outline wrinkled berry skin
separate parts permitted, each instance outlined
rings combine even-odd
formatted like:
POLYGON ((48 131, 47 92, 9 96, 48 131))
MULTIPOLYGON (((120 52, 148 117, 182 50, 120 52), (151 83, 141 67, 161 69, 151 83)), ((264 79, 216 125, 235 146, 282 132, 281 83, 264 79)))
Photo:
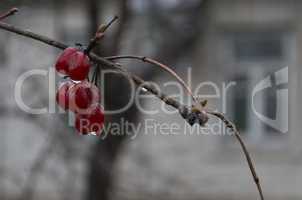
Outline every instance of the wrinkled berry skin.
POLYGON ((82 114, 86 112, 88 108, 92 106, 94 104, 99 103, 100 98, 99 89, 93 84, 87 81, 83 81, 76 84, 70 88, 69 93, 69 105, 70 103, 69 109, 74 112, 77 113, 82 114))
POLYGON ((78 51, 73 54, 70 55, 70 59, 68 60, 69 70, 69 75, 72 80, 85 80, 88 75, 90 67, 90 64, 89 57, 81 51, 78 51))
POLYGON ((58 72, 64 75, 69 75, 69 63, 68 63, 71 56, 73 54, 79 50, 77 48, 69 47, 68 47, 61 53, 57 60, 55 67, 57 72, 58 72))
POLYGON ((72 80, 74 80, 78 81, 86 79, 88 75, 90 67, 90 61, 88 56, 83 52, 76 48, 72 47, 67 47, 59 57, 57 60, 55 67, 57 71, 57 72, 61 73, 61 74, 69 76, 72 80))
POLYGON ((100 135, 103 129, 104 123, 104 112, 102 107, 98 104, 94 104, 94 105, 88 108, 86 113, 84 114, 76 114, 75 127, 80 134, 85 135, 90 134, 94 134, 98 136, 100 135))
POLYGON ((56 96, 56 101, 59 106, 63 109, 65 110, 69 109, 69 91, 71 87, 75 85, 75 83, 71 81, 66 81, 62 83, 61 83, 57 91, 56 96))

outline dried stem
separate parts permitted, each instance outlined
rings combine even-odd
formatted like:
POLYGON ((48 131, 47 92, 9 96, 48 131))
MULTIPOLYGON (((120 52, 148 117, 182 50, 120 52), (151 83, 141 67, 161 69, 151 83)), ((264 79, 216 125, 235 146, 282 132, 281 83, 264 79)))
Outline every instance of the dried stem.
POLYGON ((104 34, 103 33, 99 33, 101 34, 97 34, 93 39, 91 39, 87 47, 84 51, 84 53, 88 55, 93 48, 97 45, 98 41, 100 41, 104 36, 104 34))
POLYGON ((104 36, 105 31, 118 19, 118 16, 116 16, 105 25, 101 25, 97 31, 94 37, 94 38, 91 39, 89 44, 87 48, 83 51, 87 54, 89 54, 92 49, 97 45, 98 41, 100 41, 104 36))
POLYGON ((164 64, 160 63, 160 62, 150 58, 142 56, 128 55, 118 55, 120 56, 116 56, 104 57, 109 60, 126 59, 133 59, 142 61, 147 63, 152 64, 161 68, 169 73, 178 80, 183 87, 184 87, 187 92, 192 98, 195 103, 197 103, 197 101, 193 94, 193 93, 190 88, 183 80, 179 75, 168 66, 164 64))
POLYGON ((264 198, 261 185, 252 160, 248 150, 247 149, 245 144, 239 133, 239 132, 234 124, 223 115, 222 113, 210 111, 207 111, 207 113, 216 117, 220 119, 225 124, 227 128, 231 129, 234 133, 236 138, 240 144, 245 156, 249 167, 255 183, 257 187, 261 200, 264 200, 264 198))
POLYGON ((117 20, 118 20, 119 17, 118 16, 114 16, 105 26, 101 26, 99 30, 98 31, 98 32, 102 32, 103 33, 117 20))
POLYGON ((12 15, 13 15, 18 12, 18 9, 17 8, 13 8, 11 9, 5 13, 1 15, 0 16, 0 21, 12 15))

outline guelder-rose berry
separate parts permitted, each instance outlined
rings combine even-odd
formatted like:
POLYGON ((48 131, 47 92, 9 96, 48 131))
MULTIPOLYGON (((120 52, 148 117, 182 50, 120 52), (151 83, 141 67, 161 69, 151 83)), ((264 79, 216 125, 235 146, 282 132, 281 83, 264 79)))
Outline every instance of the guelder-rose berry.
POLYGON ((75 85, 75 83, 71 81, 64 81, 59 87, 56 94, 56 101, 59 106, 65 110, 67 110, 69 107, 69 91, 71 87, 75 85))
POLYGON ((84 52, 80 51, 76 51, 74 54, 70 54, 68 61, 68 74, 72 80, 84 80, 88 75, 90 67, 90 62, 89 58, 84 52))
POLYGON ((100 135, 103 129, 104 123, 104 112, 102 107, 98 104, 94 104, 94 105, 88 108, 86 113, 84 114, 76 114, 75 127, 79 133, 84 135, 91 134, 100 135))
POLYGON ((99 103, 100 98, 99 89, 93 84, 87 81, 83 81, 74 85, 74 86, 70 88, 69 93, 69 108, 70 110, 75 112, 81 114, 85 113, 88 108, 92 105, 96 103, 99 103))
POLYGON ((57 71, 58 72, 64 75, 70 76, 69 77, 73 80, 84 80, 87 76, 89 72, 90 66, 90 61, 88 56, 82 51, 74 47, 67 47, 59 57, 57 60, 55 67, 57 71))
POLYGON ((78 51, 78 49, 73 47, 68 47, 61 53, 57 60, 55 67, 57 72, 58 72, 64 75, 69 75, 69 63, 68 63, 71 56, 73 54, 78 51))

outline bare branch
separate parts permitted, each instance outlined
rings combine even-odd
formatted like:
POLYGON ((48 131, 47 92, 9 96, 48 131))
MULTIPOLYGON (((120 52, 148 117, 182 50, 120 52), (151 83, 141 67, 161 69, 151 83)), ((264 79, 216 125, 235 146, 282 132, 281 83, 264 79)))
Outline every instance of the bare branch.
POLYGON ((182 78, 178 77, 180 76, 168 66, 164 64, 160 63, 160 62, 150 58, 142 56, 128 55, 118 55, 120 56, 116 56, 104 57, 109 60, 126 59, 132 59, 139 60, 143 62, 149 63, 159 67, 166 71, 176 78, 184 88, 190 96, 191 96, 195 103, 197 103, 197 101, 193 94, 193 93, 188 85, 184 82, 182 78))
POLYGON ((113 19, 109 21, 106 25, 102 26, 99 28, 98 32, 100 32, 104 33, 115 21, 119 19, 119 17, 117 16, 115 16, 112 18, 113 19))
POLYGON ((17 8, 13 8, 11 9, 5 13, 1 15, 0 16, 0 21, 12 15, 13 15, 18 12, 18 9, 17 8))
POLYGON ((114 17, 111 21, 106 24, 100 26, 97 31, 94 37, 95 38, 92 38, 88 46, 84 51, 86 54, 89 54, 92 49, 97 45, 98 41, 99 41, 104 37, 105 33, 105 32, 118 18, 118 16, 114 16, 114 17))
POLYGON ((249 167, 252 174, 253 178, 258 190, 261 200, 264 200, 264 198, 261 185, 252 160, 250 155, 247 149, 245 144, 244 144, 243 140, 240 135, 239 132, 234 124, 223 115, 222 113, 210 111, 207 111, 207 113, 216 117, 223 121, 227 128, 228 128, 234 132, 236 138, 240 144, 245 156, 249 167))

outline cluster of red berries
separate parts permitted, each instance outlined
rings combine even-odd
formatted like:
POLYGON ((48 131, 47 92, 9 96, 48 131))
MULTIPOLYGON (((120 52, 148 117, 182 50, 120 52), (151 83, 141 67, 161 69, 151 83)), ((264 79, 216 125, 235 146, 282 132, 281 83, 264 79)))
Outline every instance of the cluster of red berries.
POLYGON ((65 76, 71 77, 63 82, 59 87, 56 94, 56 100, 58 105, 65 110, 69 110, 75 113, 76 117, 75 123, 75 127, 79 133, 84 135, 88 134, 92 134, 99 135, 103 129, 104 121, 104 114, 102 106, 100 104, 100 93, 98 88, 92 83, 87 80, 90 68, 90 61, 88 56, 84 52, 77 48, 73 47, 68 47, 70 48, 65 49, 58 59, 55 66, 57 72, 65 76))

